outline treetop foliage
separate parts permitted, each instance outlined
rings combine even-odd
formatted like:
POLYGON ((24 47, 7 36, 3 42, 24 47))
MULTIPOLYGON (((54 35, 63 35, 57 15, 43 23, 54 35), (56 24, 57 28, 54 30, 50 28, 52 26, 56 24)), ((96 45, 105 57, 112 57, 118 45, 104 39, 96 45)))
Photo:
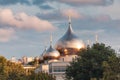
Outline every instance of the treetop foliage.
POLYGON ((118 79, 120 75, 120 60, 116 55, 116 54, 115 50, 111 49, 111 47, 109 46, 104 45, 106 44, 100 43, 95 43, 97 44, 93 44, 91 47, 89 46, 85 49, 80 50, 78 57, 69 64, 71 65, 67 67, 66 72, 66 79, 71 80, 90 80, 96 78, 98 80, 102 79, 103 80, 118 80, 118 79), (115 79, 111 79, 110 77, 112 73, 115 79))
POLYGON ((0 56, 0 80, 56 80, 56 79, 53 75, 46 73, 42 72, 36 73, 33 71, 31 71, 29 75, 27 74, 25 70, 21 64, 11 62, 7 60, 2 56, 0 56))

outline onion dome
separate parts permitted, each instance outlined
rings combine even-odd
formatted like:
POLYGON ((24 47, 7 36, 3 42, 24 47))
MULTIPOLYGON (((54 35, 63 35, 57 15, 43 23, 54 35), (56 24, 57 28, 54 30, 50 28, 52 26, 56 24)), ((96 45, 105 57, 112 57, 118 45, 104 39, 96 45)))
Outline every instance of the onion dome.
POLYGON ((44 58, 44 60, 57 59, 60 57, 60 53, 55 49, 53 48, 51 44, 52 44, 52 40, 51 39, 50 46, 49 48, 48 48, 43 56, 44 58))
POLYGON ((60 53, 62 55, 76 54, 76 51, 77 53, 80 49, 85 48, 85 46, 82 40, 79 40, 79 39, 74 33, 72 29, 71 22, 71 20, 69 20, 69 26, 67 31, 64 36, 60 38, 57 42, 55 46, 56 48, 60 53))

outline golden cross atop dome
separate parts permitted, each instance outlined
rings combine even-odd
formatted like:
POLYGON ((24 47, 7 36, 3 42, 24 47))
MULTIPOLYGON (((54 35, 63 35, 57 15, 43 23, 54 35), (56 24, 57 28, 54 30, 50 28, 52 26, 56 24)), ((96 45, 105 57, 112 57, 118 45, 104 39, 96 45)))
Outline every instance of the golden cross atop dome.
POLYGON ((98 42, 98 35, 96 33, 95 38, 97 44, 98 42))
POLYGON ((52 45, 52 34, 51 32, 50 39, 50 45, 52 45))
POLYGON ((69 14, 68 18, 69 20, 69 24, 71 24, 71 16, 69 14))

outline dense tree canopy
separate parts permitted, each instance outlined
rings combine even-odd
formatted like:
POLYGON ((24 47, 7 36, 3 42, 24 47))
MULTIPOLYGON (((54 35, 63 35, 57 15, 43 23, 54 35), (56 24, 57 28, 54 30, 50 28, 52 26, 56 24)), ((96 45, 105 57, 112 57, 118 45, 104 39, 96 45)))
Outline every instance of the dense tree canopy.
POLYGON ((41 72, 36 73, 32 72, 32 74, 28 76, 28 80, 56 80, 55 76, 52 75, 47 73, 41 72))
POLYGON ((42 72, 36 73, 33 72, 35 71, 30 71, 32 72, 28 75, 26 74, 24 69, 22 65, 20 64, 11 62, 7 60, 2 56, 0 56, 0 80, 56 80, 56 78, 54 76, 47 73, 42 72))
POLYGON ((71 80, 89 80, 94 79, 101 80, 99 79, 106 80, 120 80, 120 60, 117 56, 116 58, 116 52, 109 46, 106 47, 105 44, 95 43, 97 44, 93 44, 93 46, 89 47, 88 45, 87 49, 80 50, 80 54, 79 54, 78 58, 77 58, 71 62, 69 66, 67 67, 66 72, 66 79, 71 80))
POLYGON ((20 64, 14 63, 7 60, 2 56, 0 56, 0 79, 3 80, 21 80, 21 79, 25 73, 24 72, 23 66, 20 64), (2 76, 4 77, 1 77, 2 76))

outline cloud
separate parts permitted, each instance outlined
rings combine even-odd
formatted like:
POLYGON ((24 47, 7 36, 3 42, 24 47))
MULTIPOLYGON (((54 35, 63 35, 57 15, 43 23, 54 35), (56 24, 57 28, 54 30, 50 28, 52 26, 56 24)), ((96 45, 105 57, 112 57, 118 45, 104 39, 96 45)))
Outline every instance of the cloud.
POLYGON ((35 5, 42 9, 47 9, 45 10, 52 9, 54 8, 51 6, 51 2, 53 1, 49 0, 33 0, 32 3, 32 5, 35 5))
POLYGON ((96 30, 82 30, 79 32, 80 31, 76 32, 83 35, 92 35, 104 33, 106 31, 103 29, 100 29, 96 30))
POLYGON ((103 14, 95 16, 95 20, 101 22, 103 22, 106 21, 104 22, 109 21, 111 20, 111 17, 108 15, 101 15, 103 14))
POLYGON ((0 25, 2 26, 6 26, 19 28, 24 29, 33 29, 39 31, 54 30, 55 28, 51 23, 46 20, 39 19, 38 17, 34 16, 30 16, 24 13, 19 13, 15 14, 9 9, 1 9, 0 12, 0 25))
POLYGON ((14 33, 16 32, 11 28, 8 29, 0 29, 0 42, 7 42, 15 37, 14 33))
POLYGON ((73 9, 66 9, 68 10, 64 10, 61 12, 63 16, 67 17, 70 16, 73 18, 77 18, 75 19, 79 18, 83 18, 83 15, 80 15, 80 13, 73 9))
POLYGON ((61 21, 66 20, 67 17, 68 19, 68 16, 71 16, 72 19, 80 19, 84 18, 84 15, 77 11, 73 9, 65 9, 63 10, 54 10, 53 12, 43 13, 37 13, 36 15, 41 18, 44 19, 55 21, 61 21))
MULTIPOLYGON (((72 21, 75 21, 73 23, 77 24, 81 23, 82 25, 80 26, 83 26, 83 24, 85 28, 85 26, 89 27, 89 23, 91 26, 91 22, 93 26, 94 23, 94 25, 100 23, 102 23, 106 24, 104 23, 112 20, 111 16, 104 14, 89 15, 84 14, 81 12, 79 12, 73 9, 66 9, 62 10, 56 10, 52 12, 44 13, 38 13, 35 15, 43 19, 46 19, 58 24, 59 23, 65 23, 68 19, 69 14, 72 18, 72 21)), ((101 25, 103 24, 99 24, 101 25)))
POLYGON ((59 10, 58 10, 51 12, 49 12, 45 13, 47 12, 43 13, 45 12, 41 13, 37 13, 36 16, 42 18, 43 19, 52 20, 50 21, 54 21, 58 20, 56 21, 60 20, 64 19, 64 18, 59 10))
POLYGON ((34 0, 33 3, 33 4, 38 5, 48 2, 55 2, 53 1, 58 2, 65 3, 70 5, 77 6, 84 6, 88 5, 101 6, 105 6, 113 4, 114 0, 34 0))
POLYGON ((120 4, 120 0, 115 0, 114 4, 110 6, 105 7, 101 7, 97 8, 97 13, 98 11, 101 12, 102 14, 106 14, 111 16, 113 20, 114 19, 120 19, 120 9, 119 11, 120 4))
POLYGON ((44 4, 46 5, 42 4, 44 5, 40 5, 39 8, 46 9, 46 10, 53 9, 50 5, 44 4))
POLYGON ((102 5, 101 6, 105 5, 103 6, 110 5, 115 1, 113 0, 59 0, 59 2, 60 2, 72 5, 77 6, 81 6, 92 5, 97 6, 100 5, 98 6, 102 5))
POLYGON ((29 4, 29 1, 27 0, 0 0, 0 5, 8 5, 20 3, 23 4, 29 4))
POLYGON ((49 0, 32 0, 32 3, 36 5, 39 5, 44 3, 48 1, 49 0))
POLYGON ((105 6, 113 4, 114 0, 0 0, 0 5, 5 5, 18 4, 16 3, 31 5, 35 5, 41 8, 46 9, 50 9, 54 8, 52 7, 48 4, 46 3, 52 3, 56 2, 60 3, 58 4, 63 3, 74 6, 91 6, 89 5, 98 6, 105 6), (45 4, 47 5, 44 5, 45 4))
POLYGON ((35 5, 40 8, 43 9, 53 9, 53 7, 52 7, 47 3, 52 1, 50 0, 51 1, 47 0, 0 0, 0 5, 5 6, 10 5, 14 5, 19 3, 20 4, 25 4, 31 6, 31 5, 35 5))

